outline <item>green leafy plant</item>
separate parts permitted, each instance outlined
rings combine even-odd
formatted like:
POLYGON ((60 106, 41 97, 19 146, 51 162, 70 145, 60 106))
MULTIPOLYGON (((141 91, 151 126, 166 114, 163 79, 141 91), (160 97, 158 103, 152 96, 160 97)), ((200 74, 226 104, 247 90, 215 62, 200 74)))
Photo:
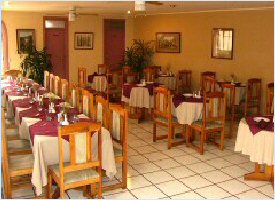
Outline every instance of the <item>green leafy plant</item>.
POLYGON ((141 73, 142 73, 144 68, 151 65, 153 56, 154 54, 154 41, 150 41, 146 42, 143 40, 138 39, 134 39, 133 42, 132 46, 128 47, 127 48, 124 55, 124 65, 130 66, 133 70, 138 72, 141 73))
POLYGON ((42 48, 44 49, 40 51, 37 50, 35 46, 31 46, 27 51, 27 54, 21 63, 21 67, 23 72, 23 76, 25 76, 31 78, 37 82, 37 83, 42 84, 44 79, 44 72, 45 70, 50 71, 52 70, 52 65, 50 55, 46 53, 46 48, 42 48))

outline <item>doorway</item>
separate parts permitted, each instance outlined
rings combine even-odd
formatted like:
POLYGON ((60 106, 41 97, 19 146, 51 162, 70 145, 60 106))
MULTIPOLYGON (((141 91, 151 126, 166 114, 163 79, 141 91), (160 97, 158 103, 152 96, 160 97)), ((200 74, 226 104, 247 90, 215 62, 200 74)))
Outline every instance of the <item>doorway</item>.
POLYGON ((68 19, 64 17, 57 17, 49 16, 51 17, 46 16, 45 18, 44 16, 44 45, 46 48, 47 53, 50 54, 51 60, 53 67, 52 72, 54 75, 64 79, 68 79, 69 75, 68 62, 68 19))
POLYGON ((124 60, 125 42, 125 20, 123 19, 105 19, 104 22, 104 64, 106 64, 111 67, 109 68, 116 69, 117 69, 122 61, 124 60))

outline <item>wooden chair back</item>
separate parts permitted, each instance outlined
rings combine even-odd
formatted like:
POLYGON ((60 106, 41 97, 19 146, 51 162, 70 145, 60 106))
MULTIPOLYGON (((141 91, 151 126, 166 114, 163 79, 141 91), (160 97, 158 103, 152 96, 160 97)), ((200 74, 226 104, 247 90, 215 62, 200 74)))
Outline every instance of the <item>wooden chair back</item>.
POLYGON ((50 75, 49 71, 44 71, 44 86, 46 89, 46 91, 49 91, 50 85, 50 75))
POLYGON ((75 84, 70 84, 70 92, 69 90, 70 96, 70 102, 71 106, 73 106, 75 108, 79 108, 79 87, 75 84))
POLYGON ((207 123, 215 121, 216 122, 220 122, 222 127, 224 127, 225 123, 226 105, 226 101, 225 94, 222 92, 209 92, 203 94, 203 114, 202 116, 203 128, 206 128, 207 123))
POLYGON ((138 78, 138 77, 137 73, 133 72, 129 66, 124 66, 122 69, 122 77, 123 83, 131 83, 135 82, 138 78))
POLYGON ((154 118, 162 117, 168 119, 168 121, 172 119, 171 110, 172 110, 171 106, 172 104, 172 100, 170 92, 170 90, 164 87, 155 87, 154 90, 154 108, 153 112, 154 118))
POLYGON ((229 132, 230 134, 230 138, 234 138, 234 126, 235 108, 235 86, 232 84, 223 83, 221 86, 222 87, 222 91, 225 93, 226 103, 227 103, 226 108, 226 115, 230 120, 230 128, 229 132))
POLYGON ((212 77, 208 76, 204 76, 202 82, 202 92, 215 92, 216 90, 216 79, 212 77))
MULTIPOLYGON (((64 174, 69 172, 73 172, 87 169, 96 168, 100 178, 101 176, 101 169, 102 153, 101 130, 101 125, 98 123, 84 122, 80 122, 66 126, 59 126, 58 129, 59 153, 59 159, 60 187, 64 189, 64 174), (65 138, 69 138, 70 154, 70 160, 68 164, 64 166, 63 143, 63 139, 67 139, 65 138), (92 138, 94 134, 98 134, 98 141, 97 145, 98 149, 98 160, 93 160, 92 138), (78 144, 77 140, 81 138, 79 141, 83 141, 83 144, 78 144), (77 152, 83 152, 80 156, 77 152)), ((71 183, 71 187, 77 187, 72 185, 75 183, 71 183)), ((70 188, 69 183, 65 186, 70 188)))
POLYGON ((54 84, 53 93, 57 95, 60 95, 60 86, 61 82, 60 81, 60 77, 58 76, 54 76, 54 84))
POLYGON ((66 101, 69 101, 69 84, 67 79, 61 79, 60 82, 60 90, 59 88, 60 94, 60 98, 66 101))
POLYGON ((108 68, 106 64, 98 64, 98 74, 102 75, 107 74, 108 68))
POLYGON ((201 82, 201 87, 203 87, 203 81, 204 77, 209 76, 207 77, 211 77, 215 79, 216 79, 216 72, 210 71, 204 71, 206 72, 201 72, 201 80, 200 78, 201 82))
POLYGON ((78 85, 81 87, 85 87, 86 85, 86 68, 82 67, 79 67, 78 70, 78 85))
POLYGON ((108 82, 107 88, 107 92, 106 90, 107 95, 107 99, 110 103, 110 97, 118 99, 121 99, 122 87, 123 83, 122 70, 116 70, 111 73, 108 73, 107 76, 107 84, 108 82))
POLYGON ((109 103, 107 99, 106 99, 101 95, 97 95, 96 98, 96 113, 95 117, 96 121, 101 123, 103 127, 108 127, 108 111, 109 103))
POLYGON ((255 78, 251 78, 253 79, 248 79, 247 83, 246 100, 245 112, 245 116, 248 116, 249 109, 257 108, 256 109, 256 115, 258 115, 260 114, 261 100, 261 86, 262 82, 261 79, 255 78))
POLYGON ((155 76, 155 72, 153 68, 149 67, 148 67, 143 70, 145 78, 146 81, 149 82, 154 82, 155 76))
POLYGON ((14 78, 15 78, 21 75, 22 77, 22 71, 20 70, 10 69, 12 70, 8 70, 4 72, 4 75, 5 77, 10 76, 14 78))
POLYGON ((82 111, 83 111, 82 113, 87 116, 91 118, 95 117, 94 116, 94 113, 93 94, 86 90, 83 90, 82 95, 82 111))
POLYGON ((274 82, 267 84, 266 93, 266 114, 269 115, 274 114, 274 82))
POLYGON ((156 75, 156 76, 160 74, 161 68, 161 66, 150 66, 150 69, 151 67, 154 71, 154 75, 156 75))
POLYGON ((177 83, 176 90, 177 88, 177 93, 182 93, 191 92, 191 81, 192 71, 190 70, 179 70, 177 76, 177 80, 176 85, 177 83))
POLYGON ((55 93, 54 92, 54 80, 55 76, 52 74, 50 74, 50 78, 49 76, 50 80, 49 83, 50 81, 49 85, 50 87, 49 92, 55 93))

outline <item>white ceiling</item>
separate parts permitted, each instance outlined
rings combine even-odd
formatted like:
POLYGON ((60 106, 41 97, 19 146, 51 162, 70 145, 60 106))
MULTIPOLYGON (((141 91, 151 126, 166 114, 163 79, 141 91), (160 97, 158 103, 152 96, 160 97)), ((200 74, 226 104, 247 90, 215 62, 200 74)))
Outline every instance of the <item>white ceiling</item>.
MULTIPOLYGON (((7 0, 2 0, 2 9, 6 11, 17 11, 36 12, 40 12, 56 14, 61 14, 68 13, 71 6, 76 6, 77 13, 84 13, 104 15, 107 14, 127 14, 128 9, 134 14, 134 1, 52 1, 30 1, 8 0, 8 5, 6 4, 7 0)), ((232 10, 262 9, 273 8, 274 4, 273 1, 208 1, 160 1, 164 5, 158 5, 146 4, 146 14, 174 13, 183 12, 202 12, 209 11, 232 10), (175 5, 175 7, 171 7, 171 5, 175 5)))

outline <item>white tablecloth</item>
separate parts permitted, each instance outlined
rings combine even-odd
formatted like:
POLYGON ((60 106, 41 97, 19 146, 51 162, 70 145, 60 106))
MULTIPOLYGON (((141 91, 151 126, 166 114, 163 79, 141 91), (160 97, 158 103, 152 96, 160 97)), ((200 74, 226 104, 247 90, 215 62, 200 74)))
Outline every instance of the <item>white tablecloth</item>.
POLYGON ((274 133, 269 131, 263 131, 259 132, 254 135, 252 133, 249 128, 248 124, 246 122, 245 118, 242 118, 239 124, 237 138, 235 144, 235 151, 241 151, 242 154, 251 156, 250 157, 250 161, 260 164, 274 165, 274 133))
POLYGON ((107 80, 106 76, 94 76, 93 78, 92 89, 100 92, 105 92, 107 88, 107 80))
POLYGON ((6 101, 7 117, 10 118, 15 116, 14 110, 12 105, 12 101, 20 99, 29 98, 28 96, 13 96, 9 95, 8 97, 8 101, 6 101))
MULTIPOLYGON (((203 104, 202 102, 183 102, 176 108, 175 109, 175 115, 172 108, 172 113, 177 117, 178 121, 178 123, 182 124, 186 124, 190 125, 194 122, 202 118, 202 114, 203 104)), ((174 103, 173 106, 174 108, 174 103)))
POLYGON ((174 76, 159 76, 158 79, 159 83, 162 84, 171 90, 175 90, 176 88, 176 77, 174 76))
MULTIPOLYGON (((244 101, 246 97, 246 87, 240 87, 236 86, 235 89, 235 96, 234 105, 240 105, 240 103, 243 99, 244 101)), ((228 88, 225 88, 225 92, 227 97, 227 104, 228 106, 230 102, 229 101, 230 93, 228 88)))

